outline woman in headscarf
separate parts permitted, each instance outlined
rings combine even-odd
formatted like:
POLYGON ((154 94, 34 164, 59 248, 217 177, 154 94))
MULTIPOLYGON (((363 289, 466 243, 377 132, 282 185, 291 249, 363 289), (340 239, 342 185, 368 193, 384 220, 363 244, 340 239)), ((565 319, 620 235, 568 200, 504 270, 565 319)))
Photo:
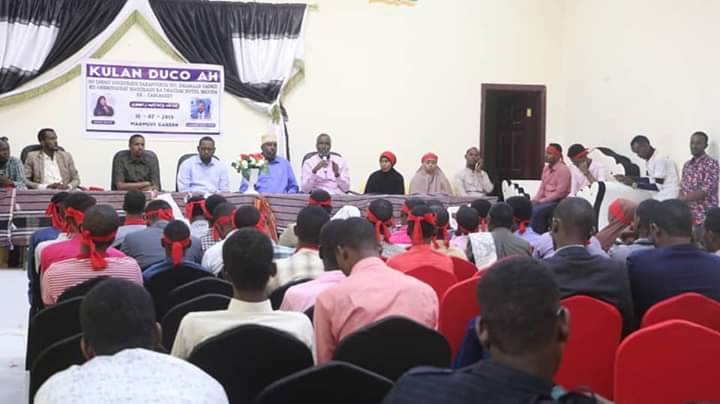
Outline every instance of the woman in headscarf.
POLYGON ((452 195, 452 189, 449 181, 437 164, 438 160, 438 156, 433 153, 426 153, 421 160, 422 165, 417 171, 410 184, 409 193, 431 194, 443 194, 452 195))
POLYGON ((601 231, 596 234, 596 238, 599 240, 603 250, 608 251, 614 245, 616 241, 630 226, 633 222, 637 205, 633 202, 622 198, 616 200, 610 204, 608 211, 608 223, 601 231))
POLYGON ((386 151, 381 154, 379 159, 380 169, 371 174, 366 183, 365 194, 394 194, 401 195, 405 193, 404 177, 394 169, 397 159, 394 153, 386 151))

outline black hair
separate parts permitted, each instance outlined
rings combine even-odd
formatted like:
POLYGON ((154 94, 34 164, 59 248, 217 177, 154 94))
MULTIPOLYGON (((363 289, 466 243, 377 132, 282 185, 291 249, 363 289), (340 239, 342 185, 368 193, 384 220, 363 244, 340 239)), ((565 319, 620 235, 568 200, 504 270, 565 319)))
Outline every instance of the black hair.
POLYGON ((144 136, 140 134, 133 134, 129 139, 128 143, 129 147, 133 143, 134 139, 139 138, 143 138, 141 139, 145 140, 144 136))
POLYGON ((513 211, 513 216, 521 221, 530 220, 532 216, 532 208, 533 210, 532 202, 527 198, 523 196, 513 196, 504 201, 511 206, 513 211))
POLYGON ((204 141, 209 141, 213 143, 213 145, 215 144, 215 140, 211 137, 209 136, 205 136, 201 138, 200 137, 198 144, 199 147, 204 141))
POLYGON ((179 220, 173 220, 168 223, 163 232, 163 235, 172 241, 181 241, 190 238, 190 230, 187 225, 183 221, 179 220))
POLYGON ((393 217, 393 207, 392 203, 385 199, 380 198, 372 201, 368 208, 380 221, 385 221, 393 217))
POLYGON ((637 135, 631 139, 630 145, 631 147, 636 144, 648 144, 649 146, 650 142, 649 140, 646 136, 642 135, 637 135))
POLYGON ((586 150, 586 148, 581 144, 572 144, 568 149, 567 155, 569 158, 573 158, 578 154, 586 150))
POLYGON ((461 235, 462 233, 461 227, 468 231, 472 231, 477 229, 479 225, 479 216, 476 210, 468 206, 461 206, 458 210, 456 214, 455 218, 458 224, 458 229, 456 233, 457 235, 461 235))
POLYGON ((693 217, 688 205, 684 202, 676 199, 671 199, 660 202, 651 218, 651 223, 653 223, 670 236, 677 237, 692 237, 693 217))
POLYGON ((638 227, 644 229, 649 230, 652 219, 661 201, 654 199, 646 199, 641 202, 637 207, 635 213, 638 219, 638 227))
MULTIPOLYGON (((83 229, 89 231, 92 236, 106 236, 116 232, 120 224, 120 220, 118 215, 114 208, 109 205, 96 205, 88 209, 85 213, 82 225, 83 229)), ((99 248, 108 247, 113 241, 108 242, 95 242, 95 245, 99 248)))
POLYGON ((42 128, 44 129, 40 129, 37 135, 37 138, 39 142, 43 142, 44 141, 46 137, 48 132, 55 132, 54 129, 50 128, 42 128))
POLYGON ((560 305, 560 296, 558 286, 551 273, 542 262, 531 258, 516 257, 500 261, 493 265, 478 282, 477 297, 481 310, 481 316, 493 345, 500 351, 509 355, 523 355, 541 349, 543 345, 557 336, 556 326, 560 305))
POLYGON ((144 210, 145 213, 152 211, 163 209, 170 209, 172 208, 169 203, 163 200, 157 199, 150 201, 146 206, 144 210))
POLYGON ((328 269, 337 269, 338 265, 335 253, 337 249, 340 232, 342 230, 344 219, 335 219, 326 223, 322 228, 320 234, 320 257, 325 261, 329 262, 333 268, 325 268, 328 269))
POLYGON ((111 355, 128 348, 136 348, 153 349, 157 336, 156 315, 152 297, 142 286, 124 279, 111 278, 103 281, 91 289, 80 305, 79 313, 84 339, 88 345, 93 347, 97 355, 111 355))
MULTIPOLYGON (((192 210, 190 219, 198 217, 204 217, 204 213, 202 207, 196 204, 197 205, 194 205, 192 210)), ((205 199, 202 195, 197 195, 190 197, 186 202, 186 206, 194 202, 196 202, 201 201, 205 199)), ((207 201, 206 204, 206 209, 208 209, 207 206, 207 201)), ((210 212, 209 209, 208 212, 210 212)))
POLYGON ((567 232, 577 237, 581 237, 585 240, 590 238, 595 224, 595 211, 588 201, 584 199, 576 197, 569 197, 560 202, 556 207, 554 211, 553 216, 561 221, 564 228, 567 232))
POLYGON ((443 226, 449 223, 449 214, 445 208, 441 205, 431 205, 430 208, 435 214, 436 218, 436 222, 438 227, 443 226))
POLYGON ((709 140, 709 138, 707 134, 701 131, 696 131, 690 136, 698 136, 703 137, 706 145, 708 144, 709 140))
POLYGON ((246 227, 255 227, 259 221, 261 216, 260 211, 252 205, 245 205, 238 208, 237 209, 234 216, 234 222, 235 228, 239 229, 246 227))
POLYGON ((489 225, 493 228, 499 228, 501 227, 511 229, 514 222, 513 209, 511 205, 507 203, 503 202, 499 202, 492 206, 488 214, 489 220, 489 225))
POLYGON ((338 230, 337 245, 357 250, 362 250, 377 249, 377 241, 374 227, 370 222, 363 218, 356 217, 352 217, 343 221, 340 228, 338 230))
MULTIPOLYGON (((426 221, 422 221, 421 226, 423 239, 427 239, 432 237, 436 230, 436 227, 426 221)), ((416 216, 423 216, 428 213, 433 213, 433 210, 429 206, 425 205, 419 205, 411 210, 411 215, 416 216)), ((412 239, 415 223, 411 221, 408 221, 407 228, 407 232, 408 236, 412 239)))
MULTIPOLYGON (((320 189, 314 189, 310 194, 310 199, 311 199, 318 202, 322 202, 326 201, 331 200, 331 196, 326 190, 320 189)), ((329 213, 332 211, 332 206, 320 206, 329 213)))
POLYGON ((706 216, 704 224, 705 231, 709 231, 716 234, 720 235, 720 207, 712 207, 706 212, 706 216))
POLYGON ((426 200, 426 205, 432 208, 433 207, 440 206, 438 207, 444 208, 444 205, 440 200, 436 199, 431 199, 427 201, 426 200))
POLYGON ((411 197, 406 199, 404 203, 406 207, 410 210, 411 210, 416 207, 422 205, 426 205, 425 201, 419 198, 415 197, 411 197))
POLYGON ((471 202, 470 207, 476 210, 480 218, 486 218, 490 209, 492 205, 488 200, 484 199, 478 199, 471 202))
POLYGON ((79 211, 84 212, 96 204, 96 199, 88 194, 81 192, 74 192, 69 195, 64 201, 64 205, 68 208, 72 208, 79 211))
POLYGON ((330 220, 330 217, 326 210, 318 206, 307 206, 300 211, 297 218, 297 222, 295 227, 295 231, 299 241, 305 244, 311 244, 318 245, 319 241, 320 233, 322 226, 330 220))
POLYGON ((51 199, 52 204, 53 203, 61 203, 65 201, 70 195, 70 193, 69 192, 61 191, 63 192, 58 192, 53 195, 51 199))
POLYGON ((226 202, 225 202, 216 206, 212 213, 213 214, 213 218, 218 218, 226 216, 231 214, 235 210, 235 206, 233 204, 226 202))
POLYGON ((127 191, 124 197, 123 210, 128 214, 134 215, 138 215, 142 214, 145 207, 146 198, 144 193, 137 189, 132 189, 127 191))
POLYGON ((549 146, 551 146, 555 148, 562 154, 562 146, 560 144, 556 143, 549 143, 549 146))
POLYGON ((234 284, 236 290, 253 291, 264 291, 273 271, 273 256, 274 252, 271 240, 263 233, 253 228, 243 228, 236 231, 229 236, 224 243, 222 250, 225 276, 234 284))
POLYGON ((227 202, 226 198, 223 196, 219 194, 214 194, 207 197, 206 202, 206 208, 208 212, 212 215, 215 208, 216 207, 221 203, 227 202))

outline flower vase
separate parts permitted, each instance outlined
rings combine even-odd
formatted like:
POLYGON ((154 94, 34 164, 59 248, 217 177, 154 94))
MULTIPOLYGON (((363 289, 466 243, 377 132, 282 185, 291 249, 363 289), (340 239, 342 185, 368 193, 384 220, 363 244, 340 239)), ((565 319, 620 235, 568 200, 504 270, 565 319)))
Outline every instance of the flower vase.
POLYGON ((251 168, 250 170, 249 168, 249 177, 247 181, 248 183, 248 189, 244 192, 247 194, 256 194, 258 193, 255 188, 255 185, 257 182, 259 174, 259 169, 255 168, 251 168))

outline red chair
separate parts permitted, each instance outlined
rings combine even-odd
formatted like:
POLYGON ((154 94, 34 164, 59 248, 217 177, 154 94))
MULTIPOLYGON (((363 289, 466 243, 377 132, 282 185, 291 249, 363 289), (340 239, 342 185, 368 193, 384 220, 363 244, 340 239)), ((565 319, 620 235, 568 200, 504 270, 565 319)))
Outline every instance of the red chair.
POLYGON ((424 282, 432 287, 438 295, 438 301, 440 301, 445 292, 452 286, 457 283, 457 277, 453 274, 438 268, 430 266, 422 266, 406 272, 406 275, 414 277, 424 282))
POLYGON ((472 277, 478 272, 478 268, 475 265, 468 261, 458 257, 451 257, 453 264, 453 269, 456 276, 459 281, 463 281, 472 277))
POLYGON ((561 366, 555 376, 555 381, 567 389, 573 389, 580 386, 588 386, 592 391, 612 400, 613 393, 613 369, 616 350, 620 341, 622 330, 622 319, 617 309, 608 303, 586 296, 575 296, 561 300, 561 305, 570 312, 570 328, 569 339, 565 347, 561 366))
POLYGON ((615 383, 615 403, 620 404, 643 403, 664 404, 708 401, 715 402, 720 400, 720 384, 717 379, 720 372, 720 333, 705 327, 683 320, 669 320, 640 330, 632 334, 623 341, 616 354, 614 383, 615 383))
POLYGON ((467 279, 456 284, 447 290, 440 303, 438 323, 438 331, 445 336, 450 345, 453 357, 454 358, 457 354, 460 348, 468 322, 474 317, 480 314, 480 307, 477 300, 477 285, 482 275, 483 274, 467 279))
POLYGON ((668 320, 677 319, 686 320, 712 329, 716 331, 720 331, 720 303, 710 298, 704 296, 699 293, 684 293, 657 303, 650 308, 645 314, 642 319, 641 328, 656 324, 668 320))

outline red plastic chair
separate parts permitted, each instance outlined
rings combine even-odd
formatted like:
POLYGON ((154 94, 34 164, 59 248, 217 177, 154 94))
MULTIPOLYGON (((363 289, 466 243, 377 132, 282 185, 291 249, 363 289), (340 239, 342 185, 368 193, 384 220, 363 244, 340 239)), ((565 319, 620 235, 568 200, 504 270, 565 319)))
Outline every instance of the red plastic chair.
POLYGON ((453 269, 458 281, 462 281, 470 278, 474 276, 478 272, 478 268, 472 263, 468 261, 458 257, 451 257, 453 264, 453 269))
POLYGON ((720 303, 712 299, 697 293, 691 292, 689 293, 684 293, 657 303, 647 310, 642 320, 641 327, 642 328, 668 320, 677 319, 686 320, 712 329, 720 332, 720 303))
POLYGON ((570 328, 569 339, 565 347, 561 366, 555 376, 555 381, 567 389, 572 389, 582 386, 588 386, 592 391, 612 400, 613 393, 613 370, 616 350, 620 341, 622 330, 622 318, 617 309, 608 303, 586 296, 575 296, 561 300, 561 305, 570 311, 570 328))
POLYGON ((445 336, 449 343, 452 351, 453 358, 456 356, 460 348, 468 322, 474 317, 480 315, 480 307, 477 300, 477 285, 483 273, 479 275, 457 283, 447 290, 440 303, 438 323, 438 331, 445 336))
POLYGON ((438 301, 440 301, 445 292, 452 286, 457 283, 457 277, 451 273, 433 266, 422 266, 406 272, 406 275, 414 277, 424 282, 432 287, 438 295, 438 301))
POLYGON ((656 404, 670 404, 707 401, 712 402, 720 400, 720 383, 717 378, 720 373, 720 332, 683 320, 669 320, 640 330, 632 334, 623 341, 616 354, 614 383, 615 383, 615 404, 651 403, 656 404))

